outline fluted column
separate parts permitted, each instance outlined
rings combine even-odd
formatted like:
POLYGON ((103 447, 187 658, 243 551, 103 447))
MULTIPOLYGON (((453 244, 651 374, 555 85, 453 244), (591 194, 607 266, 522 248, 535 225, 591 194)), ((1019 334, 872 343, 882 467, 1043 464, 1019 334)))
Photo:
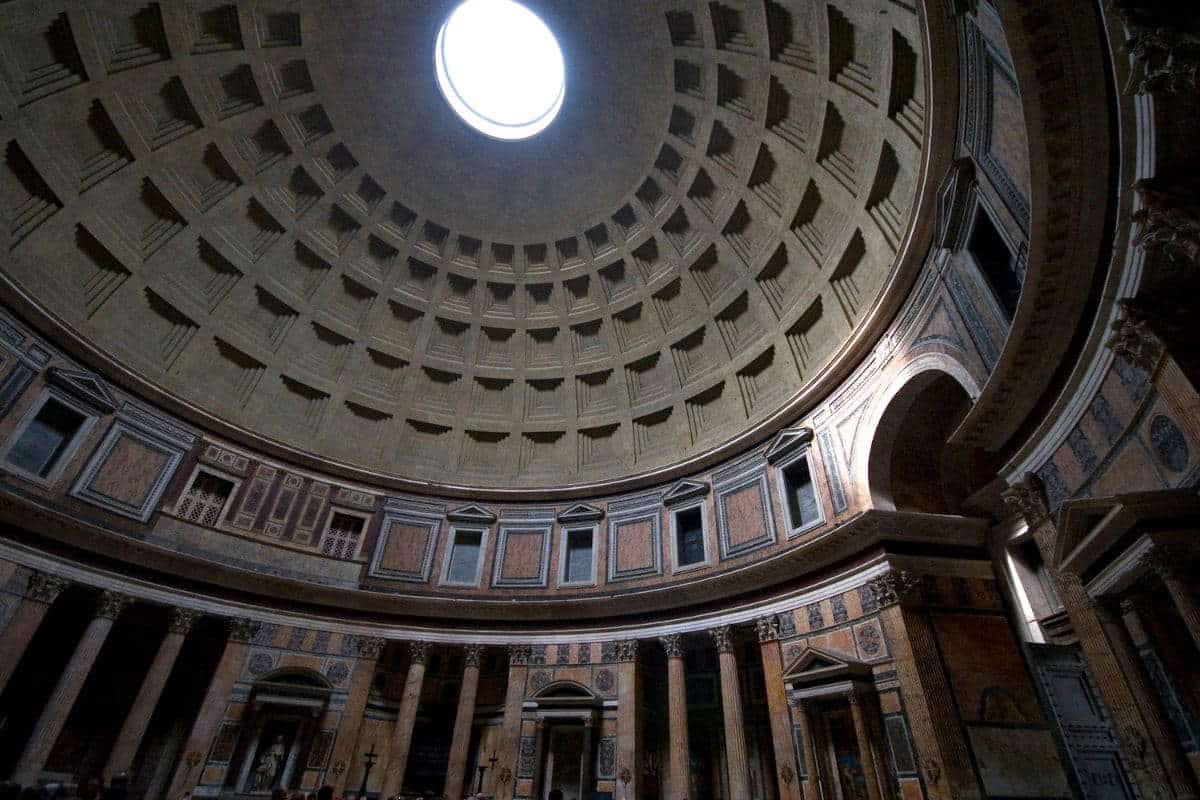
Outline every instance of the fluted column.
POLYGON ((719 662, 730 800, 750 800, 750 789, 748 759, 737 662, 734 650, 735 644, 734 633, 729 625, 709 630, 719 655, 719 662))
POLYGON ((667 657, 668 693, 669 759, 672 797, 686 797, 690 791, 690 751, 684 651, 681 634, 671 634, 660 639, 667 657))
POLYGON ((641 729, 640 714, 641 696, 638 672, 639 642, 634 640, 616 642, 615 648, 618 684, 617 741, 619 800, 636 800, 640 797, 641 745, 641 729))
MULTIPOLYGON (((1149 744, 1158 752, 1173 797, 1182 800, 1195 800, 1198 796, 1195 778, 1175 731, 1163 708, 1162 700, 1147 678, 1144 665, 1125 621, 1103 601, 1094 601, 1093 606, 1108 637, 1115 657, 1139 708, 1151 740, 1149 744)), ((1129 600, 1121 605, 1121 613, 1133 624, 1141 626, 1136 609, 1129 600)))
POLYGON ((358 742, 371 687, 373 682, 378 660, 386 644, 386 640, 381 638, 360 638, 356 643, 357 661, 351 677, 346 701, 344 705, 330 762, 335 767, 330 785, 334 786, 335 796, 344 796, 349 773, 357 756, 358 742))
POLYGON ((1157 545, 1148 555, 1148 568, 1161 579, 1198 650, 1200 650, 1200 607, 1194 594, 1194 565, 1189 553, 1182 552, 1175 548, 1164 548, 1157 545))
POLYGON ((780 633, 778 616, 772 615, 756 620, 756 630, 759 640, 775 765, 781 800, 801 800, 801 796, 794 750, 791 741, 790 723, 783 674, 782 656, 779 643, 780 633))
POLYGON ((35 571, 30 575, 24 599, 0 636, 0 693, 3 691, 50 607, 69 583, 66 579, 35 571))
POLYGON ((853 688, 846 693, 851 712, 860 762, 866 785, 868 800, 883 800, 879 780, 878 766, 875 761, 875 750, 872 745, 869 724, 866 719, 864 707, 867 700, 858 689, 853 688))
POLYGON ((174 799, 192 791, 203 772, 204 764, 225 713, 235 683, 249 644, 259 627, 259 623, 244 619, 229 620, 228 635, 221 657, 214 672, 196 718, 193 723, 166 797, 174 799))
POLYGON ((128 772, 135 758, 166 683, 176 662, 187 635, 200 615, 198 611, 180 608, 172 608, 167 632, 145 677, 140 689, 119 733, 109 758, 105 773, 109 777, 128 772))
POLYGON ((521 720, 531 649, 528 645, 511 645, 509 649, 509 661, 504 712, 501 728, 497 764, 489 777, 493 786, 492 794, 498 800, 512 800, 516 780, 515 773, 521 729, 521 720))
POLYGON ((416 718, 422 693, 426 659, 429 647, 429 642, 412 641, 408 643, 409 655, 409 666, 391 744, 383 786, 384 797, 392 797, 401 791, 408 761, 416 718))
POLYGON ((812 800, 825 797, 818 759, 813 718, 815 711, 812 701, 807 699, 800 699, 795 708, 803 739, 803 743, 807 789, 803 794, 805 800, 812 800))
POLYGON ((477 644, 469 644, 464 647, 464 666, 448 762, 446 782, 443 794, 449 800, 461 800, 466 779, 465 772, 469 755, 468 751, 473 727, 476 699, 480 674, 480 659, 484 646, 477 644))
POLYGON ((85 631, 38 720, 13 773, 13 780, 26 785, 35 783, 41 772, 116 619, 132 600, 115 592, 104 591, 98 599, 93 619, 85 631))

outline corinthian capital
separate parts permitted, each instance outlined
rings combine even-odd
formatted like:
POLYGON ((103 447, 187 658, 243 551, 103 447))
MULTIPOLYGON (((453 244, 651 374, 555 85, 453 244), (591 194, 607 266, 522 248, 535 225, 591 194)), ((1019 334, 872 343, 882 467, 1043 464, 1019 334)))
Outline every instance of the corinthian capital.
POLYGON ((464 667, 479 667, 481 663, 481 659, 484 648, 484 644, 470 643, 463 646, 464 656, 464 667))
POLYGON ((258 631, 261 626, 259 622, 244 618, 231 618, 228 622, 228 637, 229 641, 241 643, 247 643, 251 641, 258 631))
POLYGON ((170 612, 168 626, 168 632, 174 634, 187 635, 201 615, 201 612, 193 609, 174 607, 170 612))
POLYGON ((904 570, 892 570, 867 582, 867 588, 879 608, 909 602, 919 597, 924 581, 923 576, 904 570))
POLYGON ((760 642, 777 641, 780 637, 780 622, 777 615, 772 614, 768 616, 757 619, 755 622, 756 631, 760 642))
POLYGON ((1034 528, 1049 516, 1049 503, 1042 481, 1035 473, 1026 472, 1017 483, 1002 492, 1002 501, 1019 514, 1025 521, 1030 528, 1034 528))
POLYGON ((684 655, 683 638, 681 634, 671 634, 660 637, 659 641, 662 645, 665 653, 668 658, 682 658, 684 655))
POLYGON ((35 571, 29 577, 26 594, 27 598, 47 604, 53 603, 70 582, 64 578, 57 576, 35 571))
POLYGON ((728 625, 708 630, 719 653, 729 653, 734 651, 735 639, 731 626, 728 625))
POLYGON ((1112 333, 1106 343, 1115 355, 1148 373, 1153 373, 1163 355, 1164 347, 1161 339, 1153 332, 1147 319, 1130 301, 1126 300, 1120 303, 1120 316, 1112 322, 1111 329, 1112 333))
POLYGON ((112 591, 103 591, 98 598, 95 610, 95 617, 100 618, 116 619, 133 601, 129 596, 112 591))
POLYGON ((378 659, 387 643, 387 640, 381 637, 358 637, 356 644, 357 651, 359 659, 370 660, 374 660, 378 659))

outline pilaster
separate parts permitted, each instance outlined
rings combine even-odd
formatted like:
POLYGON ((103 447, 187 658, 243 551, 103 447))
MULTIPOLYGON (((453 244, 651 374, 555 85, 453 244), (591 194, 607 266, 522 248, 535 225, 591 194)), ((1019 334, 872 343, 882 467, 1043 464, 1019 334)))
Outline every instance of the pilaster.
POLYGON ((412 742, 412 738, 423 686, 426 660, 430 646, 428 642, 411 641, 407 643, 409 655, 409 665, 394 731, 390 746, 391 751, 387 763, 383 786, 383 793, 387 798, 401 793, 412 742))
POLYGON ((330 761, 332 768, 332 778, 329 782, 334 788, 336 796, 344 796, 351 765, 357 760, 359 739, 371 687, 379 658, 387 644, 384 638, 364 638, 357 639, 356 646, 357 659, 351 677, 346 700, 339 723, 333 752, 330 761))
POLYGON ((777 779, 781 800, 801 800, 795 752, 791 742, 790 721, 783 675, 782 655, 779 643, 780 633, 779 618, 775 615, 756 620, 756 630, 760 647, 777 779))
POLYGON ((465 772, 469 754, 468 750, 472 731, 480 673, 480 657, 484 646, 477 644, 469 644, 464 647, 464 665, 448 763, 445 788, 443 793, 448 800, 461 800, 467 777, 465 772))
POLYGON ((722 626, 709 631, 718 653, 723 712, 730 800, 750 800, 750 789, 748 759, 738 669, 735 651, 736 640, 731 626, 722 626))

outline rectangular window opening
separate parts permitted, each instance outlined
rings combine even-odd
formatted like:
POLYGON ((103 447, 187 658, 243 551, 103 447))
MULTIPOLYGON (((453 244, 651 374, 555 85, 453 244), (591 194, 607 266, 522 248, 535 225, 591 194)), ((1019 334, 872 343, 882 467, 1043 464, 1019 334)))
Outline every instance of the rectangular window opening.
POLYGON ((194 478, 190 487, 179 503, 176 512, 179 518, 209 527, 215 527, 221 520, 222 513, 235 488, 234 482, 207 472, 198 472, 194 478))
POLYGON ((47 399, 7 454, 7 461, 24 472, 44 478, 49 476, 67 451, 86 421, 87 417, 52 397, 47 399))
POLYGON ((478 530, 471 531, 461 530, 455 532, 446 575, 446 582, 450 583, 475 585, 478 581, 478 569, 482 552, 483 532, 478 530))
POLYGON ((782 470, 790 524, 793 530, 803 528, 819 520, 820 514, 814 483, 812 479, 807 459, 802 457, 782 470))
POLYGON ((325 555, 347 560, 353 559, 357 553, 365 521, 361 518, 334 512, 329 527, 321 543, 320 551, 325 555))
POLYGON ((568 531, 566 539, 566 551, 564 565, 564 583, 591 583, 593 579, 593 535, 590 529, 568 531))
POLYGON ((969 251, 980 268, 984 277, 1004 312, 1010 322, 1015 315, 1021 292, 1021 279, 1018 274, 1014 255, 986 212, 981 207, 977 212, 968 246, 969 251))
POLYGON ((679 567, 694 565, 705 561, 704 535, 702 509, 698 506, 676 512, 675 517, 676 549, 676 562, 679 567))

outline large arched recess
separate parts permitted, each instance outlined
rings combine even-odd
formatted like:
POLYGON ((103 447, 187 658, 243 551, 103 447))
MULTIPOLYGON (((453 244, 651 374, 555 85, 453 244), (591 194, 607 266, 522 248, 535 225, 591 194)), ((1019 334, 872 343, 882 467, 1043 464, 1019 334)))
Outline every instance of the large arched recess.
POLYGON ((871 432, 865 470, 872 506, 882 509, 944 514, 959 512, 962 502, 977 484, 969 455, 949 443, 950 437, 970 410, 978 389, 965 372, 938 359, 939 363, 915 364, 893 383, 875 408, 875 425, 867 427, 871 432))

